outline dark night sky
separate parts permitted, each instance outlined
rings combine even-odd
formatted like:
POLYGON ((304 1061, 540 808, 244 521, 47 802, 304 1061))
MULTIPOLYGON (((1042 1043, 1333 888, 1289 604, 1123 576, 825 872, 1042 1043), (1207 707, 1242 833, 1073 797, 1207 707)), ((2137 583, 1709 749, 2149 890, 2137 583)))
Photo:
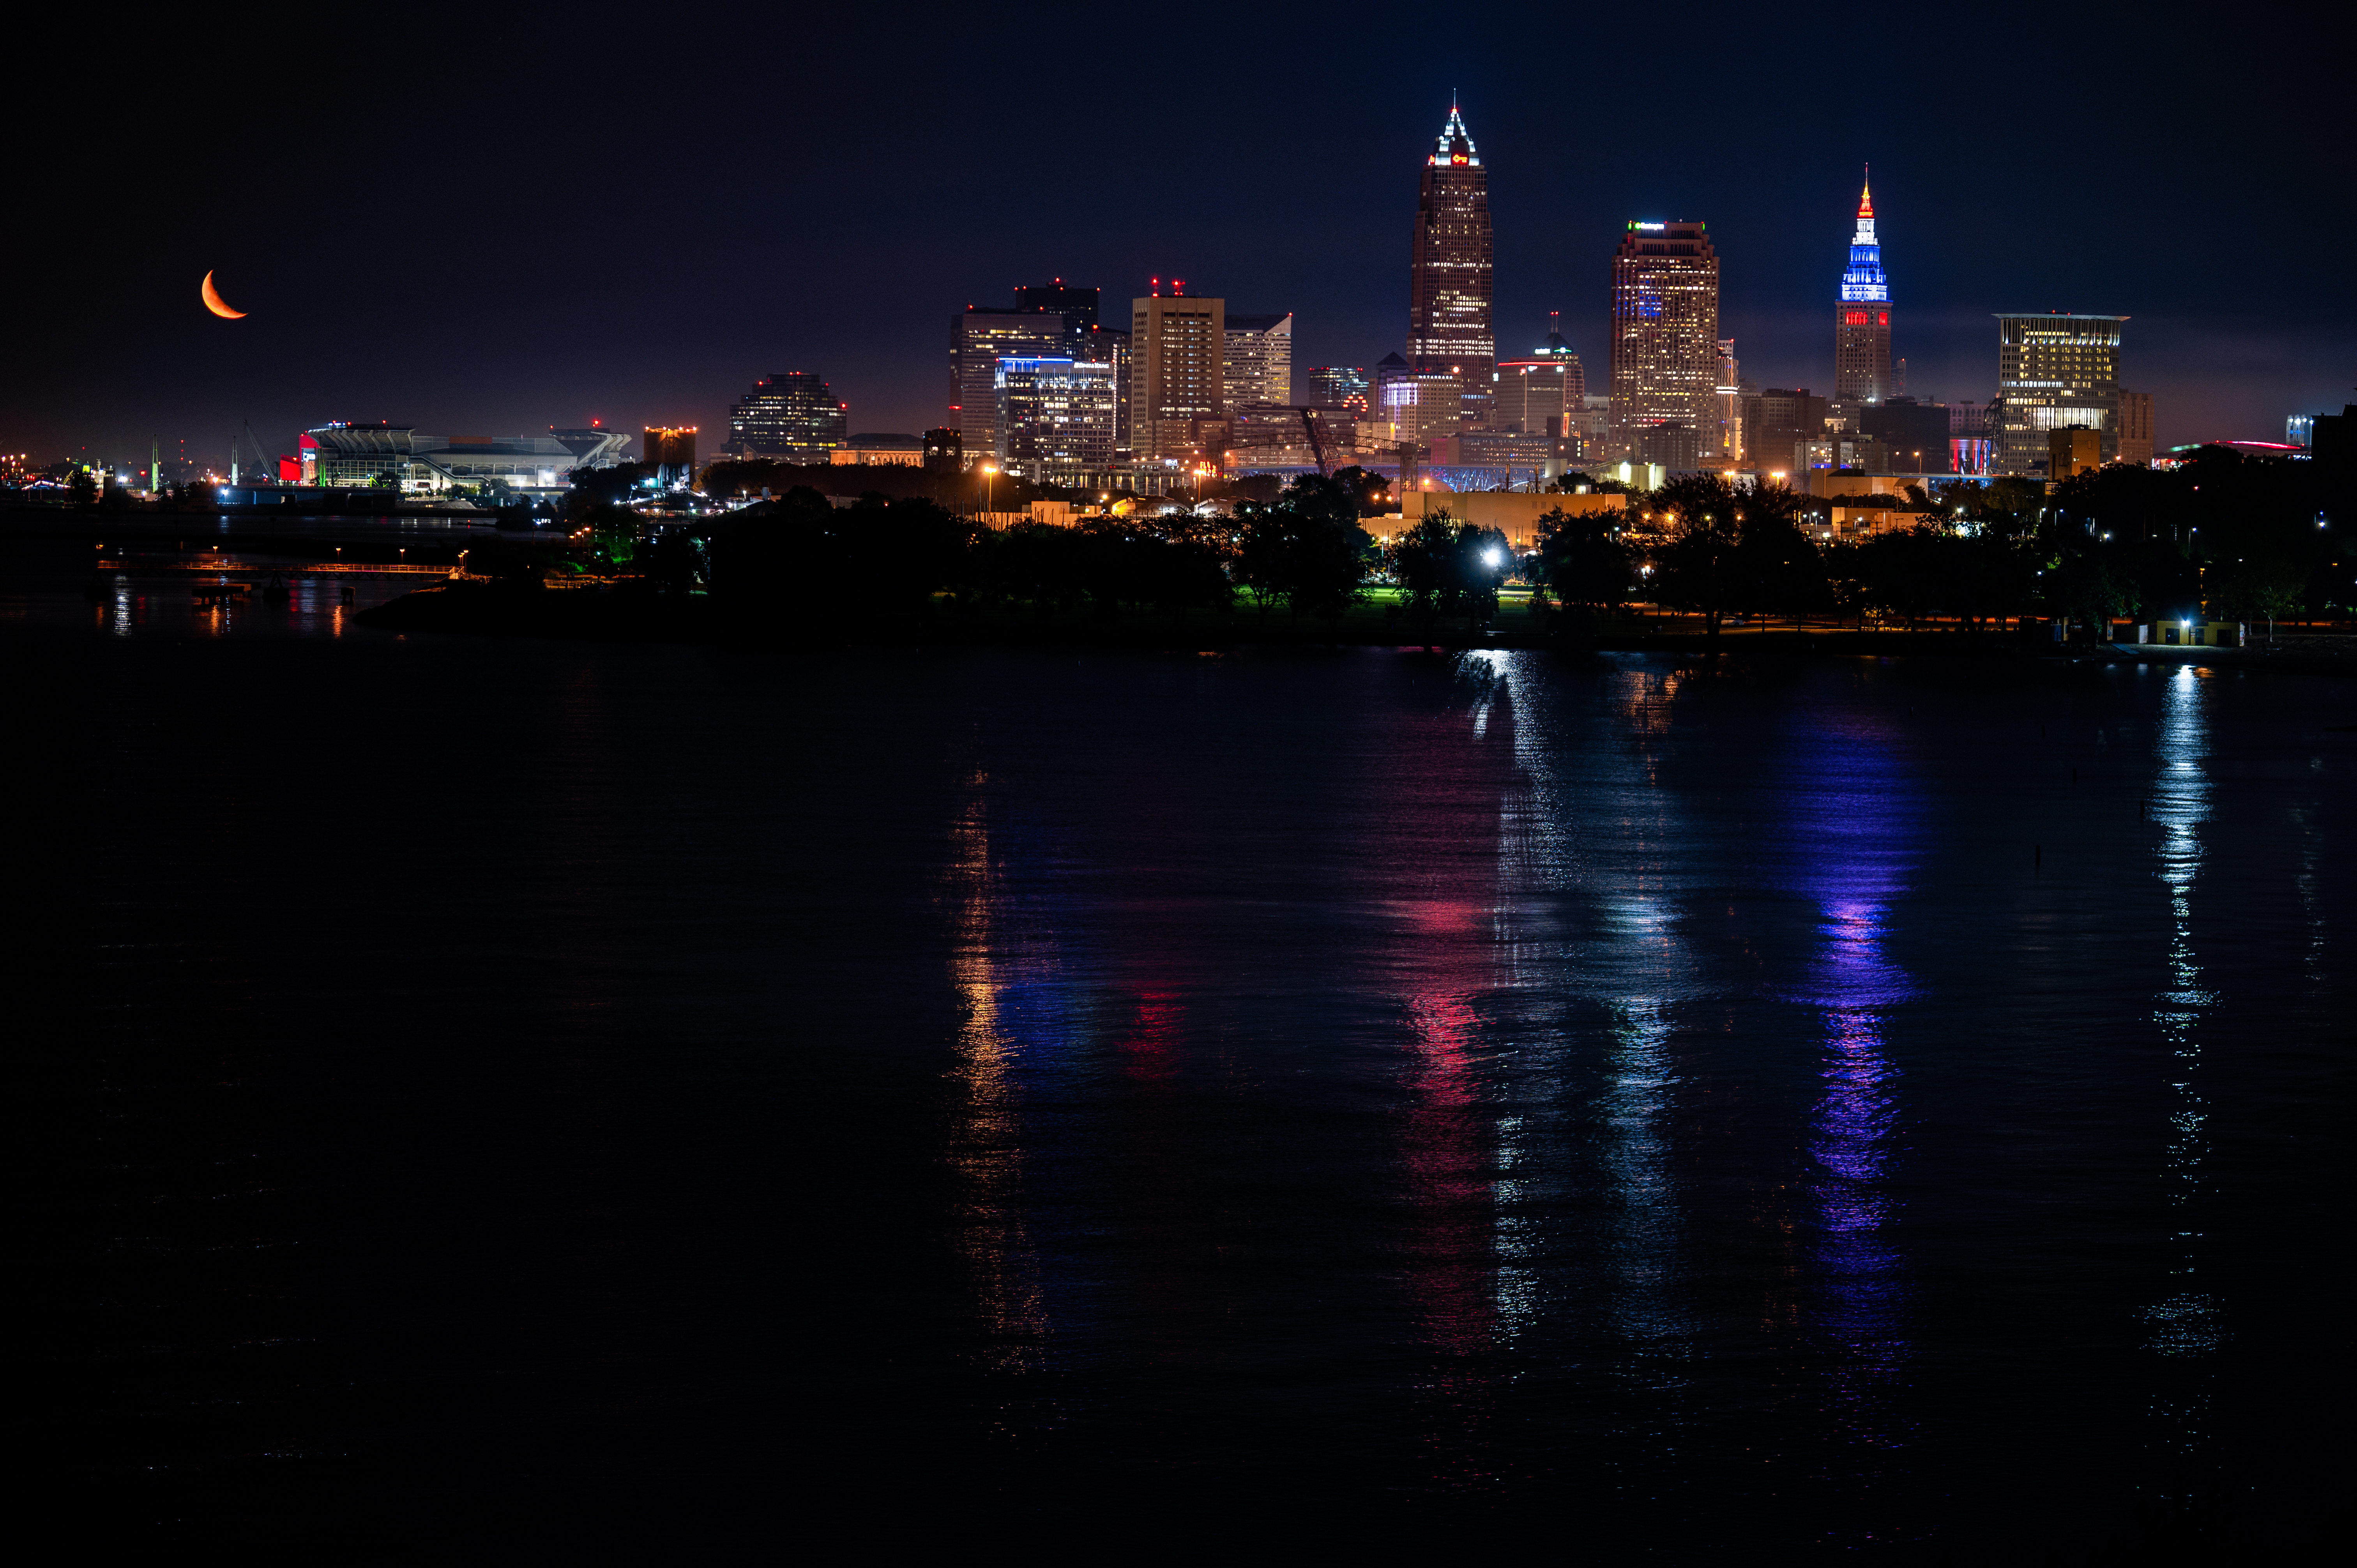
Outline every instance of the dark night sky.
POLYGON ((2115 5, 1889 9, 1286 6, 1135 12, 1115 6, 847 7, 814 23, 802 8, 259 10, 124 37, 19 91, 11 140, 48 217, 16 224, 9 248, 20 306, 0 427, 5 449, 143 462, 151 431, 215 463, 243 420, 276 452, 309 424, 383 418, 440 433, 506 434, 584 422, 698 424, 715 443, 728 404, 764 371, 819 370, 850 404, 853 431, 918 431, 943 416, 947 318, 966 302, 1006 304, 1012 285, 1061 276, 1124 301, 1158 273, 1244 309, 1297 312, 1296 364, 1367 363, 1401 346, 1416 171, 1456 89, 1491 176, 1501 349, 1527 349, 1554 308, 1603 391, 1609 256, 1628 217, 1704 219, 1723 257, 1722 327, 1755 381, 1831 389, 1831 310, 1863 161, 1870 159, 1901 353, 1917 395, 1985 400, 1995 385, 1994 310, 2127 313, 2126 381, 2153 393, 2158 441, 2279 436, 2286 413, 2340 407, 2357 381, 2357 307, 2339 49, 2321 6, 2290 5, 2192 27, 2115 5), (246 320, 213 319, 196 298, 207 268, 246 320))

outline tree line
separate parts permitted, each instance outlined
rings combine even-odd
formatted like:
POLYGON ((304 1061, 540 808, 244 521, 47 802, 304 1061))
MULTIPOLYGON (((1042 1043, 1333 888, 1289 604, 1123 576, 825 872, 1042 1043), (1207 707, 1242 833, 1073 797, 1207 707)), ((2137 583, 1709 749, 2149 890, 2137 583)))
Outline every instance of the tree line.
POLYGON ((1934 618, 1977 628, 2021 617, 2050 618, 2101 629, 2106 621, 2198 616, 2254 621, 2296 615, 2348 616, 2356 598, 2332 518, 2347 515, 2348 478, 2327 467, 2206 447, 2171 471, 2119 464, 2073 477, 2048 493, 2042 484, 2014 478, 1955 486, 1935 501, 1912 486, 1902 505, 1917 521, 1858 542, 1828 541, 1822 525, 1828 502, 1776 485, 1740 489, 1718 475, 1688 474, 1630 502, 1623 518, 1558 518, 1525 575, 1571 609, 1607 612, 1636 597, 1697 613, 1713 636, 1728 617, 1835 617, 1912 625, 1934 618))
POLYGON ((1075 527, 986 528, 931 495, 871 493, 845 508, 805 485, 721 518, 652 530, 625 507, 629 476, 608 471, 584 477, 568 509, 570 558, 658 592, 705 588, 735 615, 753 620, 852 621, 879 607, 1036 618, 1237 615, 1329 635, 1377 583, 1390 586, 1388 611, 1430 640, 1445 622, 1473 630, 1497 613, 1501 586, 1519 576, 1556 627, 1574 636, 1603 631, 1632 600, 1692 611, 1713 637, 1729 618, 1838 618, 1912 626, 1935 618, 1977 628, 2031 615, 2087 623, 2199 613, 2243 619, 2349 610, 2334 533, 2316 527, 2320 491, 2313 467, 2208 448, 2173 473, 2115 466, 2071 479, 2053 491, 2019 478, 1956 486, 1934 500, 1915 489, 1899 505, 1915 522, 1857 543, 1824 538, 1824 501, 1774 484, 1747 489, 1709 474, 1682 475, 1656 491, 1625 493, 1620 511, 1546 516, 1534 550, 1518 556, 1502 535, 1440 514, 1420 520, 1381 546, 1364 524, 1390 508, 1386 481, 1356 469, 1239 492, 1218 516, 1185 509, 1087 519, 1075 527))

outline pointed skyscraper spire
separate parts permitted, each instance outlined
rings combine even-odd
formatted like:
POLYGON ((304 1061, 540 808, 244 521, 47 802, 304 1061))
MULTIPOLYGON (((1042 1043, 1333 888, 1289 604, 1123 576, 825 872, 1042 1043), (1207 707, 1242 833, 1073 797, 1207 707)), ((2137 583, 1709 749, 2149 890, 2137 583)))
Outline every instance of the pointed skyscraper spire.
POLYGON ((1460 109, 1453 93, 1451 109, 1437 141, 1436 153, 1429 161, 1436 166, 1479 166, 1480 160, 1463 120, 1460 109))
POLYGON ((1496 348, 1491 318, 1491 229, 1487 202, 1487 176, 1466 126, 1460 104, 1454 93, 1445 125, 1422 173, 1411 260, 1410 319, 1406 358, 1418 375, 1444 374, 1458 382, 1458 408, 1436 413, 1419 440, 1457 430, 1460 419, 1481 428, 1491 399, 1496 348))
POLYGON ((1835 397, 1846 407, 1883 403, 1895 392, 1890 341, 1890 293, 1881 262, 1870 193, 1869 165, 1838 296, 1835 354, 1835 397))

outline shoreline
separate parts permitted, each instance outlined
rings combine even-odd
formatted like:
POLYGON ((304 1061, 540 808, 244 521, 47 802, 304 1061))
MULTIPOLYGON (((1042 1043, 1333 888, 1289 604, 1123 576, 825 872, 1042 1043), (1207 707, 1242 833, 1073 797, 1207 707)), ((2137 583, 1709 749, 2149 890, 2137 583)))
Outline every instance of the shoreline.
POLYGON ((404 595, 355 618, 361 625, 391 631, 626 642, 711 643, 740 650, 799 650, 886 643, 921 647, 1039 647, 1192 650, 1247 647, 1542 650, 1600 653, 1743 654, 2004 660, 2058 659, 2278 670, 2357 677, 2357 636, 2345 654, 2311 648, 2175 649, 2110 643, 2056 643, 2034 632, 1729 628, 1714 640, 1703 632, 1641 632, 1621 628, 1590 638, 1535 628, 1435 626, 1426 634, 1403 620, 1383 625, 1262 622, 1251 612, 1114 619, 1080 615, 1037 616, 937 607, 830 618, 780 614, 770 604, 733 609, 706 596, 558 587, 517 591, 481 582, 443 580, 404 595))

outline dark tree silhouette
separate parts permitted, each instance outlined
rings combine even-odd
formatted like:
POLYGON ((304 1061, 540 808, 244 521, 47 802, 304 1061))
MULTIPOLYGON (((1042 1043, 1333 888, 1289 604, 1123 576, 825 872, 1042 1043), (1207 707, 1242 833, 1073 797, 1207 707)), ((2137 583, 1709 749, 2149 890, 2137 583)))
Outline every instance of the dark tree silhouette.
POLYGON ((1535 557, 1523 570, 1542 598, 1551 597, 1583 622, 1593 615, 1609 612, 1626 600, 1634 569, 1631 553, 1615 535, 1615 526, 1625 513, 1566 513, 1557 510, 1539 519, 1540 541, 1535 557))
POLYGON ((1652 510, 1673 517, 1669 542, 1657 553, 1655 594, 1664 602, 1703 614, 1706 637, 1717 639, 1724 614, 1740 598, 1743 563, 1738 559, 1740 540, 1738 493, 1727 480, 1715 475, 1686 475, 1672 480, 1652 497, 1652 510))
POLYGON ((1415 622, 1429 648, 1437 620, 1444 616, 1466 616, 1469 632, 1477 620, 1496 614, 1499 588, 1515 568, 1515 559, 1503 533, 1458 522, 1446 512, 1426 516, 1401 535, 1389 553, 1391 571, 1402 595, 1394 612, 1415 622))

